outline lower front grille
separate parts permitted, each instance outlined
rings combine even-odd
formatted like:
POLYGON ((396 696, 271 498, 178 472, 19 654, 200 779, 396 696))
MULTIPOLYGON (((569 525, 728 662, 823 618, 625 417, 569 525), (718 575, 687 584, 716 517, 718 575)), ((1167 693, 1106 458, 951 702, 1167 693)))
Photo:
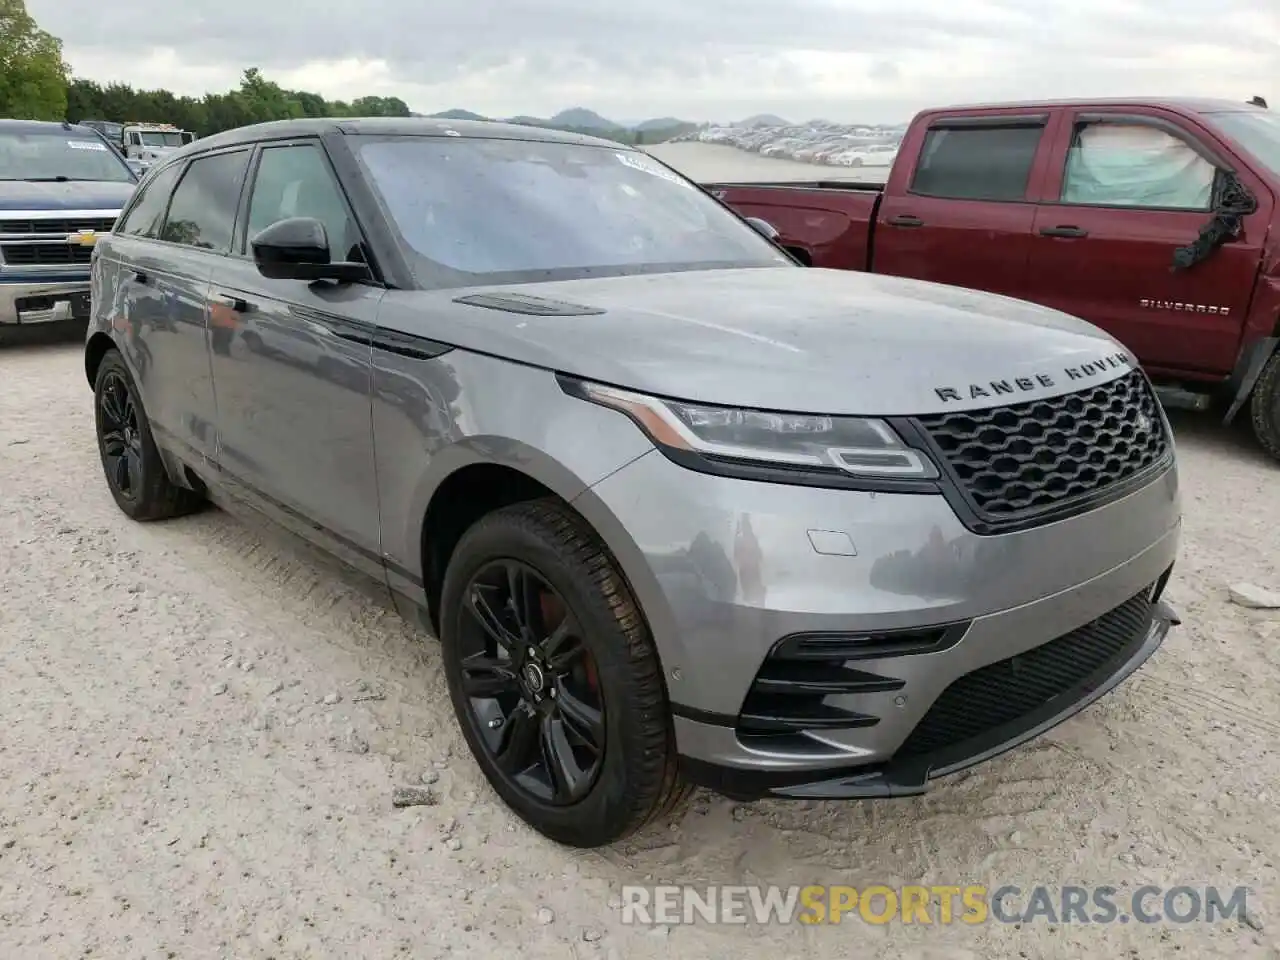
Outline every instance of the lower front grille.
POLYGON ((893 758, 899 760, 928 756, 982 737, 1060 701, 1063 709, 1090 691, 1127 661, 1145 640, 1151 620, 1152 590, 1148 588, 1122 605, 1070 633, 1028 651, 978 669, 957 679, 940 695, 893 758))

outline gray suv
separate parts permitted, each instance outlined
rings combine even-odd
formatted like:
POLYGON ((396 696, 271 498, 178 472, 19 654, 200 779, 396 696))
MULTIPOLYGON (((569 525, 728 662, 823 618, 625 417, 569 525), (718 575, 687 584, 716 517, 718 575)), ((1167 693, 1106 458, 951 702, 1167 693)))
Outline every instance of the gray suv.
POLYGON ((215 135, 186 147, 151 170, 116 226, 95 248, 86 361, 106 482, 123 512, 140 521, 174 517, 209 501, 285 528, 343 561, 439 637, 453 707, 476 761, 501 798, 544 835, 578 847, 610 843, 672 809, 696 783, 738 799, 899 797, 1038 735, 1111 689, 1154 652, 1176 619, 1160 599, 1176 555, 1181 518, 1172 433, 1146 379, 1124 347, 1083 321, 1015 300, 922 282, 802 267, 704 191, 642 152, 591 138, 492 123, 363 119, 272 123, 215 135))

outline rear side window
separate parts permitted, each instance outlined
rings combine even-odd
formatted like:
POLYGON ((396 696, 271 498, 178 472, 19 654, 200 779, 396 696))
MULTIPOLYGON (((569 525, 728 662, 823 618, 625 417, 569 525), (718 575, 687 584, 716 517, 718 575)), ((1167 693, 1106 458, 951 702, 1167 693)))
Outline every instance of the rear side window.
POLYGON ((249 155, 246 150, 195 159, 188 167, 173 196, 161 236, 162 240, 224 253, 230 250, 239 198, 249 155))
POLYGON ((175 182, 181 170, 181 166, 176 164, 159 172, 139 189, 137 198, 121 224, 118 232, 128 235, 157 239, 162 229, 166 207, 175 182))
POLYGON ((1186 141, 1157 127, 1138 123, 1085 123, 1077 124, 1069 151, 1060 200, 1065 203, 1180 210, 1207 211, 1210 207, 1217 169, 1186 141))
POLYGON ((1028 124, 1024 126, 961 127, 937 126, 927 132, 910 189, 912 193, 942 198, 997 201, 1019 201, 1025 199, 1033 160, 1045 126, 1028 124))

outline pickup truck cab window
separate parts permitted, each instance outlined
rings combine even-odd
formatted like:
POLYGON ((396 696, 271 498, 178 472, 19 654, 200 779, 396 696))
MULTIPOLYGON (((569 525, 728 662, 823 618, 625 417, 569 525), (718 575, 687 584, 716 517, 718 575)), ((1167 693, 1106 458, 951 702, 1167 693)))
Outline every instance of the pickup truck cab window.
POLYGON ((247 149, 198 158, 190 164, 174 192, 160 239, 224 253, 230 249, 237 208, 249 154, 247 149))
POLYGON ((1043 124, 1025 125, 995 124, 988 126, 966 123, 962 125, 939 124, 927 131, 909 190, 913 193, 938 198, 1001 201, 1020 201, 1025 199, 1034 159, 1044 128, 1043 124))
POLYGON ((495 139, 431 137, 357 138, 357 156, 387 211, 420 282, 429 287, 455 287, 475 284, 739 267, 795 266, 776 247, 685 179, 641 152, 582 144, 495 139))
POLYGON ((74 128, 50 127, 10 133, 0 139, 0 181, 64 182, 68 181, 128 183, 134 180, 132 172, 119 156, 99 137, 74 128))
POLYGON ((181 164, 175 164, 159 172, 141 187, 131 207, 126 213, 118 229, 119 233, 158 240, 164 222, 165 214, 173 187, 182 169, 181 164))
POLYGON ((324 224, 330 241, 330 259, 346 261, 351 248, 360 242, 340 189, 321 149, 314 143, 265 148, 261 153, 249 206, 247 239, 279 220, 295 217, 315 218, 324 224))
POLYGON ((1136 123, 1081 122, 1076 125, 1068 150, 1061 194, 1062 203, 1205 211, 1210 207, 1217 168, 1185 140, 1158 127, 1136 123))

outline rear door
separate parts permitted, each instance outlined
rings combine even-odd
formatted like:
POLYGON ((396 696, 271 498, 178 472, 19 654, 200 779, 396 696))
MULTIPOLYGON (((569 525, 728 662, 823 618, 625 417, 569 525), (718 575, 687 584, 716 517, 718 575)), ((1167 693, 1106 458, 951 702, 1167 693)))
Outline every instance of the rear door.
POLYGON ((1175 249, 1193 242, 1212 216, 1211 208, 1222 183, 1222 171, 1234 168, 1208 135, 1177 114, 1140 114, 1120 108, 1070 110, 1062 125, 1057 160, 1045 185, 1045 200, 1038 209, 1028 283, 1030 298, 1086 319, 1113 334, 1154 371, 1228 372, 1235 363, 1240 333, 1262 257, 1262 248, 1271 214, 1269 191, 1255 188, 1261 210, 1246 220, 1246 231, 1188 270, 1172 270, 1175 249))
POLYGON ((218 453, 225 477, 274 519, 375 578, 384 577, 379 550, 379 523, 369 387, 372 335, 383 288, 369 283, 338 284, 268 279, 258 273, 247 241, 275 221, 294 216, 314 217, 326 225, 334 261, 363 257, 366 246, 319 140, 304 138, 260 147, 243 207, 234 255, 222 261, 211 277, 211 316, 221 317, 230 333, 211 354, 219 417, 218 453))
MULTIPOLYGON (((188 220, 193 199, 200 203, 216 201, 218 193, 209 169, 236 163, 234 155, 227 160, 210 157, 168 167, 145 182, 108 245, 93 296, 107 300, 116 337, 135 372, 150 423, 164 445, 181 450, 194 466, 213 458, 216 408, 206 346, 206 305, 209 277, 216 257, 216 245, 209 240, 218 230, 213 217, 205 217, 205 234, 188 220), (175 186, 183 193, 178 201, 175 186)), ((239 184, 233 180, 228 189, 238 192, 239 184)), ((241 151, 240 165, 248 153, 241 151)))
POLYGON ((879 209, 872 249, 872 270, 877 273, 915 278, 1015 296, 1024 295, 1035 211, 1034 200, 1051 145, 1050 126, 1058 113, 1048 110, 1028 113, 969 116, 938 115, 926 118, 904 141, 879 209))

